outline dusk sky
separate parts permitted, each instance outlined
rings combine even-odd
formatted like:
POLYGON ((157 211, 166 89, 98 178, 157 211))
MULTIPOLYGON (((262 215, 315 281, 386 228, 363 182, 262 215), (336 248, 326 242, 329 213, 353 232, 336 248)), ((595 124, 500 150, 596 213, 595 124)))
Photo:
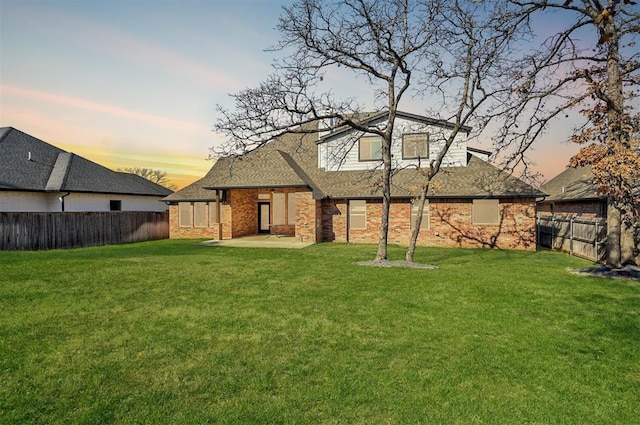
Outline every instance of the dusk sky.
MULTIPOLYGON (((52 0, 0 0, 0 126, 11 126, 57 146, 114 169, 138 166, 166 171, 171 181, 180 188, 203 176, 213 163, 207 160, 209 148, 222 141, 222 136, 212 131, 217 116, 215 105, 230 106, 228 94, 257 85, 270 72, 273 53, 263 51, 278 41, 276 26, 283 2, 264 0, 159 0, 64 1, 52 0)), ((566 136, 567 129, 559 123, 529 155, 538 165, 537 169, 548 179, 563 170, 576 147, 561 142, 566 136)), ((353 95, 367 97, 367 83, 353 84, 344 75, 329 75, 328 82, 338 94, 347 89, 353 95)), ((414 113, 423 114, 419 103, 408 99, 401 109, 414 113)), ((491 150, 490 142, 477 141, 470 145, 491 150)))

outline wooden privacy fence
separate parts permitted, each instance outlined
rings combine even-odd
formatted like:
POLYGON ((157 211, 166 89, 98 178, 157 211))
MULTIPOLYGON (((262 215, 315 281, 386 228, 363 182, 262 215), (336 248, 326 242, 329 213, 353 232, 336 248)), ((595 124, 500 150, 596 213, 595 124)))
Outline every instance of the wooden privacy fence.
POLYGON ((27 212, 23 213, 5 212, 0 212, 0 250, 36 250, 95 246, 169 238, 169 219, 168 212, 62 212, 40 213, 27 212))
POLYGON ((606 254, 606 248, 607 230, 605 221, 600 219, 570 218, 551 216, 537 216, 538 245, 540 246, 560 250, 584 258, 597 262, 604 261, 606 254))

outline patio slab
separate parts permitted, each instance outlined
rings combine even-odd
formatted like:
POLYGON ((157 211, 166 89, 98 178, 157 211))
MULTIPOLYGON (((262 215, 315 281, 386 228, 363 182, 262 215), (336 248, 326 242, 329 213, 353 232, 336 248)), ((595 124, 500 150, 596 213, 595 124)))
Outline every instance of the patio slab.
POLYGON ((277 237, 276 235, 252 235, 254 236, 249 236, 225 240, 213 240, 202 242, 203 245, 212 246, 241 247, 264 248, 276 248, 301 249, 314 244, 314 242, 301 242, 294 237, 286 236, 277 237))

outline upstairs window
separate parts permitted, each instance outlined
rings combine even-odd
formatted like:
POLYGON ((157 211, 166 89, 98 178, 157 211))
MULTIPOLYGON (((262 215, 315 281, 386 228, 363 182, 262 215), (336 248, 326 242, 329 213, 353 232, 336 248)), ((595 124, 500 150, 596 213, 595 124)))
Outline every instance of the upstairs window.
POLYGON ((402 149, 403 159, 407 159, 428 158, 429 154, 428 144, 429 138, 427 133, 416 133, 412 134, 404 134, 402 139, 403 143, 402 149))
POLYGON ((121 211, 122 209, 122 201, 120 200, 110 200, 110 211, 121 211))
POLYGON ((359 161, 374 161, 382 159, 381 147, 382 141, 379 136, 362 136, 359 141, 359 161))

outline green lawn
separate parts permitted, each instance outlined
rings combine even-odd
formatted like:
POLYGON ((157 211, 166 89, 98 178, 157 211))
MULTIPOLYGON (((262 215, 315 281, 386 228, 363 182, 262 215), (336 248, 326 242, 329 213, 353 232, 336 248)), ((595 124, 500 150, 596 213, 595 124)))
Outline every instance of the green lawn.
MULTIPOLYGON (((640 423, 640 283, 568 275, 566 267, 588 267, 590 263, 558 253, 419 248, 415 260, 440 266, 435 270, 361 267, 354 262, 373 259, 376 246, 322 244, 299 250, 205 247, 189 241, 163 241, 106 247, 42 252, 0 252, 0 423, 94 424, 311 423, 579 424, 640 423)), ((403 249, 390 246, 391 259, 402 259, 403 249)))

